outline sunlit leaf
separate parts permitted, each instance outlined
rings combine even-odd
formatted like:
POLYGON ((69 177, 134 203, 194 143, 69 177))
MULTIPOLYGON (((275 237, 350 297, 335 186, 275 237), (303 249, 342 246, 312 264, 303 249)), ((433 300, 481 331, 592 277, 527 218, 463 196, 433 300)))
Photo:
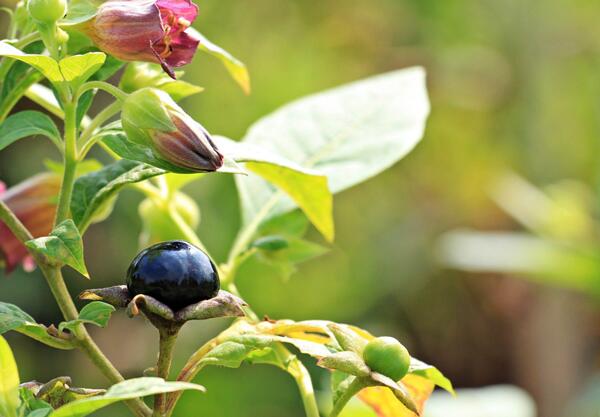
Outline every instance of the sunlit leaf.
POLYGON ((17 366, 12 351, 10 347, 4 338, 0 335, 0 415, 8 417, 17 417, 17 409, 20 403, 19 396, 19 376, 17 366))
MULTIPOLYGON (((389 388, 381 386, 364 388, 358 395, 358 398, 371 407, 379 417, 416 417, 416 414, 411 411, 403 405, 389 388)), ((425 403, 433 391, 434 385, 431 381, 416 375, 409 374, 402 379, 402 384, 407 390, 419 413, 422 414, 425 403)))
POLYGON ((200 40, 198 47, 199 50, 206 52, 218 58, 223 64, 232 77, 238 84, 246 94, 249 94, 251 89, 249 73, 244 63, 240 61, 228 52, 210 41, 203 35, 192 28, 188 28, 187 31, 200 40))
MULTIPOLYGON (((306 168, 314 169, 328 177, 328 185, 331 192, 336 193, 371 178, 392 165, 412 150, 422 137, 429 109, 424 72, 421 68, 412 68, 374 77, 301 99, 285 106, 255 123, 244 138, 243 143, 264 149, 306 168)), ((244 225, 260 222, 289 211, 298 205, 294 200, 284 195, 263 179, 251 176, 245 178, 236 178, 241 200, 244 225)))
POLYGON ((64 78, 68 83, 69 81, 75 90, 84 82, 88 79, 98 70, 102 67, 106 59, 106 54, 99 52, 91 52, 80 55, 75 55, 62 59, 59 63, 60 70, 64 78))
POLYGON ((59 82, 64 80, 57 61, 48 56, 39 54, 27 54, 16 48, 5 41, 0 41, 0 56, 3 56, 15 59, 26 63, 38 70, 51 82, 59 82))

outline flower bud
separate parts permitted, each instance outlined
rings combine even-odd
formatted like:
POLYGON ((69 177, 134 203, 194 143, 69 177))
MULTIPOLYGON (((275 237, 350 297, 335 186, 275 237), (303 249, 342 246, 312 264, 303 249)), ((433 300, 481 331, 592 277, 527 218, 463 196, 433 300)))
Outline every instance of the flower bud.
POLYGON ((31 17, 36 21, 40 23, 51 24, 63 18, 67 10, 67 4, 66 0, 27 0, 27 9, 31 17))
POLYGON ((198 7, 190 0, 110 0, 101 4, 95 17, 82 25, 80 29, 86 33, 100 49, 120 59, 128 61, 143 61, 159 63, 171 77, 175 79, 175 74, 172 69, 189 63, 192 59, 199 44, 199 38, 185 31, 197 17, 198 7))
MULTIPOLYGON (((52 173, 44 173, 31 178, 3 192, 0 191, 0 198, 14 213, 35 238, 45 236, 51 232, 56 211, 56 204, 60 186, 60 176, 52 173)), ((11 272, 20 261, 26 265, 32 265, 26 248, 13 234, 4 223, 0 222, 0 257, 4 259, 7 273, 11 272)))
POLYGON ((208 172, 215 171, 223 165, 223 157, 212 140, 208 132, 177 105, 167 93, 153 88, 144 88, 128 96, 123 105, 122 112, 122 126, 129 140, 150 148, 156 158, 173 166, 182 172, 208 172))

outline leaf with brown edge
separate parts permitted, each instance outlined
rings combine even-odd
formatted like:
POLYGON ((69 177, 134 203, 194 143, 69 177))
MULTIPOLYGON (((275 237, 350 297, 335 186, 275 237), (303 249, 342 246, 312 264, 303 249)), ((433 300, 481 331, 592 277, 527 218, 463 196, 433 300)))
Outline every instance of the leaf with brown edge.
MULTIPOLYGON (((363 389, 357 397, 374 410, 379 417, 414 417, 418 415, 411 411, 400 402, 389 388, 380 386, 363 389)), ((419 412, 419 415, 423 413, 425 403, 433 391, 434 384, 427 379, 414 375, 409 374, 403 378, 401 382, 407 389, 419 412)))

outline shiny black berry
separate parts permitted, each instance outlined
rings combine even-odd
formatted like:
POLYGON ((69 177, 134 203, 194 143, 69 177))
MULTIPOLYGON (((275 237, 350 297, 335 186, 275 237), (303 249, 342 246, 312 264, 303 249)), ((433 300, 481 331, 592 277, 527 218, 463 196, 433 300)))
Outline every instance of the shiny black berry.
POLYGON ((219 277, 215 266, 206 254, 194 246, 184 241, 167 241, 150 246, 138 254, 132 262, 127 272, 127 287, 131 296, 142 294, 151 296, 169 306, 175 311, 194 303, 215 297, 220 289, 219 277))

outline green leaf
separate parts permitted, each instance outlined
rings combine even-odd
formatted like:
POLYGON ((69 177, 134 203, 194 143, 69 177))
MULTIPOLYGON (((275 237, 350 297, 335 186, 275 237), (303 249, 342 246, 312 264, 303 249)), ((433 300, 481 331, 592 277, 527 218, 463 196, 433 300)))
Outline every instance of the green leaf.
POLYGON ((35 323, 35 320, 28 314, 23 311, 16 305, 3 302, 0 302, 0 335, 8 331, 13 330, 21 326, 26 323, 35 323))
POLYGON ((240 61, 228 52, 222 48, 209 41, 206 37, 190 27, 187 30, 191 35, 200 39, 198 49, 216 57, 221 61, 231 76, 238 84, 246 94, 249 94, 251 89, 249 73, 244 63, 240 61))
POLYGON ((80 85, 86 81, 97 71, 102 67, 106 59, 106 54, 99 52, 90 52, 82 55, 75 55, 62 59, 59 63, 59 67, 64 79, 68 82, 70 82, 74 89, 77 89, 80 85))
POLYGON ((44 400, 37 398, 34 394, 33 390, 38 390, 44 385, 35 381, 31 383, 26 383, 20 386, 19 392, 21 404, 21 410, 30 412, 25 415, 29 416, 32 415, 32 412, 38 410, 47 410, 45 414, 38 413, 33 415, 37 415, 44 416, 48 414, 52 411, 52 406, 44 400))
POLYGON ((58 62, 51 57, 39 54, 27 54, 11 45, 5 41, 0 41, 0 56, 9 57, 26 63, 38 70, 50 81, 54 83, 63 81, 63 77, 60 70, 58 62))
POLYGON ((0 335, 0 415, 7 417, 17 417, 17 409, 20 403, 19 394, 19 376, 17 366, 12 352, 9 345, 4 338, 0 335))
MULTIPOLYGON (((8 72, 2 81, 2 84, 0 88, 0 103, 4 101, 22 82, 26 82, 25 80, 33 74, 30 73, 34 72, 38 76, 38 72, 30 67, 28 64, 19 61, 17 62, 13 62, 8 72)), ((37 53, 39 54, 43 52, 45 48, 42 41, 34 42, 26 46, 23 51, 27 53, 37 53)))
POLYGON ((438 369, 419 360, 411 357, 411 362, 410 366, 409 373, 413 374, 418 375, 427 379, 432 382, 436 385, 454 395, 455 393, 453 386, 450 380, 443 375, 438 369))
MULTIPOLYGON (((199 174, 196 172, 190 171, 172 164, 155 156, 151 148, 138 144, 128 140, 124 132, 113 125, 101 133, 102 141, 114 152, 122 158, 145 163, 162 170, 175 173, 186 174, 199 174)), ((240 168, 231 158, 225 155, 224 164, 217 172, 224 173, 245 174, 245 171, 240 168)))
POLYGON ((297 270, 296 265, 322 255, 328 251, 329 249, 321 245, 291 236, 279 236, 275 235, 262 237, 253 242, 250 246, 259 249, 258 258, 275 269, 279 276, 285 279, 290 278, 297 270))
MULTIPOLYGON (((260 163, 246 163, 248 169, 256 173, 269 182, 285 192, 303 211, 311 222, 323 235, 330 243, 334 238, 333 205, 333 199, 327 183, 327 178, 321 175, 310 175, 291 169, 275 165, 260 163)), ((255 198, 251 195, 245 195, 246 201, 255 198)))
POLYGON ((19 139, 35 135, 41 135, 47 137, 60 147, 60 134, 56 126, 50 117, 43 113, 36 111, 27 110, 16 113, 8 117, 0 125, 0 151, 19 139))
POLYGON ((70 0, 68 7, 68 12, 65 18, 60 22, 61 26, 66 25, 76 25, 87 21, 93 18, 97 13, 98 7, 93 0, 70 0))
POLYGON ((51 413, 49 417, 83 417, 92 413, 97 410, 119 401, 137 398, 160 393, 165 393, 186 390, 190 390, 205 391, 204 387, 196 384, 181 382, 167 382, 160 378, 150 377, 143 377, 124 381, 111 387, 104 395, 74 401, 59 408, 51 413))
POLYGON ((90 224, 95 215, 104 209, 112 200, 123 187, 129 184, 139 182, 164 173, 163 170, 135 161, 125 160, 120 160, 104 167, 98 171, 85 175, 77 179, 75 183, 71 205, 71 213, 76 224, 83 230, 90 224))
POLYGON ((42 255, 52 264, 57 266, 68 265, 88 278, 90 277, 86 268, 83 256, 83 244, 81 236, 77 227, 72 219, 67 219, 55 227, 49 236, 37 238, 24 243, 28 248, 42 255))
MULTIPOLYGON (((328 187, 327 178, 318 172, 304 167, 269 150, 261 147, 233 141, 225 137, 215 136, 214 140, 218 148, 238 162, 246 162, 246 167, 283 191, 300 207, 309 219, 324 236, 331 242, 334 236, 333 209, 333 199, 328 187)), ((250 191, 257 191, 239 187, 242 202, 245 202, 243 214, 245 224, 250 224, 258 208, 265 200, 265 194, 255 194, 250 191), (247 190, 251 194, 244 194, 247 190)), ((265 203, 266 207, 277 203, 273 186, 268 186, 263 190, 257 190, 269 193, 270 199, 265 203)))
POLYGON ((35 322, 33 318, 18 307, 18 306, 8 303, 0 302, 0 335, 8 331, 12 330, 16 331, 47 345, 55 348, 68 350, 75 347, 70 341, 54 337, 48 334, 48 329, 44 326, 35 322))
MULTIPOLYGON (((328 177, 328 185, 331 192, 336 193, 369 179, 392 165, 412 150, 422 137, 429 109, 424 72, 421 68, 410 68, 370 78, 305 98, 285 106, 254 124, 244 138, 243 143, 267 150, 308 169, 313 169, 328 177)), ((265 181, 254 176, 236 179, 241 201, 244 223, 259 222, 292 210, 298 203, 282 195, 265 181)))
POLYGON ((77 319, 60 323, 58 330, 62 332, 65 328, 72 331, 76 326, 83 323, 92 324, 101 327, 106 327, 112 313, 116 310, 112 305, 99 301, 93 301, 82 308, 77 319))

